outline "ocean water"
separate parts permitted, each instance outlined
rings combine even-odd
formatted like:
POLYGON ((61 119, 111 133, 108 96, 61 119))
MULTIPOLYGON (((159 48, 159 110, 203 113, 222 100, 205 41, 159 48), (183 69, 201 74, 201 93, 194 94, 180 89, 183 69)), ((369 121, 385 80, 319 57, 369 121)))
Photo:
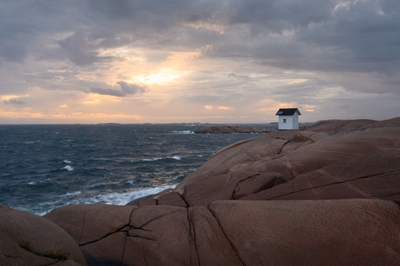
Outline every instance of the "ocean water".
MULTIPOLYGON (((205 162, 220 149, 235 142, 253 137, 259 134, 193 134, 194 130, 207 127, 210 125, 190 124, 99 124, 95 125, 0 125, 0 204, 39 215, 43 215, 58 207, 71 204, 88 204, 97 203, 123 205, 136 198, 156 193, 169 188, 173 188, 188 174, 194 171, 205 162)), ((251 125, 261 127, 264 125, 251 125)))

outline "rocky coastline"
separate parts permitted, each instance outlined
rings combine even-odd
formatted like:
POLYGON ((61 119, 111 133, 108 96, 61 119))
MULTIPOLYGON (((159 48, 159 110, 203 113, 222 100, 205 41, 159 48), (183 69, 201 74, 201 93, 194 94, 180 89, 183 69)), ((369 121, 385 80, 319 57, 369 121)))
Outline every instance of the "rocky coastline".
POLYGON ((225 126, 214 126, 207 128, 196 130, 193 132, 196 134, 223 134, 242 133, 266 133, 271 131, 268 129, 262 129, 253 127, 235 126, 229 126, 223 125, 225 126))
POLYGON ((157 194, 134 200, 125 206, 99 205, 73 205, 57 208, 43 217, 16 211, 4 206, 0 207, 0 265, 55 265, 59 266, 80 265, 400 265, 400 117, 382 121, 366 120, 332 120, 322 121, 304 129, 291 131, 274 131, 230 145, 221 150, 194 172, 190 174, 175 188, 157 194))

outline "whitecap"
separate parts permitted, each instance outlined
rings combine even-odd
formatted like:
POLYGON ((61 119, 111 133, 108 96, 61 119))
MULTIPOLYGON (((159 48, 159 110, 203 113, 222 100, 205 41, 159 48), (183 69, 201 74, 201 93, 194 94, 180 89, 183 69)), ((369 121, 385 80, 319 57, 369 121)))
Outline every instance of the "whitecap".
POLYGON ((70 192, 66 193, 65 197, 66 196, 72 196, 79 195, 83 192, 79 191, 75 191, 77 192, 68 193, 70 192))
POLYGON ((35 182, 30 182, 27 184, 31 185, 35 185, 37 183, 35 182))
POLYGON ((184 130, 186 131, 172 131, 173 134, 194 134, 194 132, 189 130, 184 130))
POLYGON ((68 171, 72 171, 75 169, 69 165, 66 166, 62 168, 65 169, 68 171))
POLYGON ((176 156, 168 157, 166 158, 170 158, 176 160, 181 160, 181 156, 180 156, 174 155, 176 156))
POLYGON ((155 158, 144 158, 140 161, 148 162, 151 161, 155 161, 162 160, 162 158, 161 157, 157 157, 155 158))
POLYGON ((64 160, 62 161, 66 164, 71 164, 71 161, 67 160, 64 160))

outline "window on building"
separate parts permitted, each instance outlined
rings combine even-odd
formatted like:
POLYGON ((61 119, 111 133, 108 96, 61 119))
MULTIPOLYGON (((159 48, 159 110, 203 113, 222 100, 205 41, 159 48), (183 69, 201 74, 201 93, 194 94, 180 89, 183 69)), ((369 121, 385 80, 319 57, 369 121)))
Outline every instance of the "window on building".
POLYGON ((286 119, 283 119, 283 123, 286 123, 286 119))

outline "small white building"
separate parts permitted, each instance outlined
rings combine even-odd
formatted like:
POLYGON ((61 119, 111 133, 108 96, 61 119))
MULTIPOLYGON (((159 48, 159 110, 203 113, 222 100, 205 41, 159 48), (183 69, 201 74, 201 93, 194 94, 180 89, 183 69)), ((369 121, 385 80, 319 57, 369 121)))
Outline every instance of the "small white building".
POLYGON ((300 111, 296 108, 282 108, 277 111, 276 115, 280 116, 279 117, 279 121, 278 128, 280 130, 291 130, 298 129, 298 125, 299 121, 298 116, 301 115, 300 111))

